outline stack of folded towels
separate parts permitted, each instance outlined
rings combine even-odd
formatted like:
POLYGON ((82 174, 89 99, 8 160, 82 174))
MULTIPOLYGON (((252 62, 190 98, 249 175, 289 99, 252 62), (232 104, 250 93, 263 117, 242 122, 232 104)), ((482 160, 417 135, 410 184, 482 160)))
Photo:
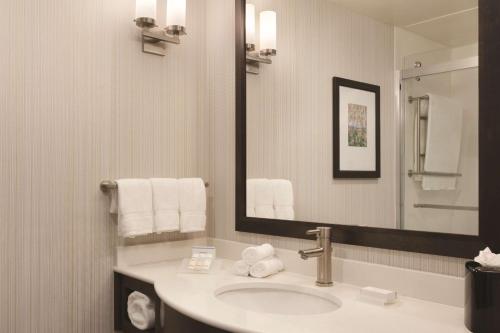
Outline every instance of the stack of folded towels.
POLYGON ((233 270, 236 275, 245 276, 250 276, 258 278, 263 278, 277 273, 283 270, 284 268, 283 262, 275 256, 275 251, 272 245, 268 244, 262 244, 264 245, 249 247, 242 252, 242 260, 237 261, 234 265, 233 270))
POLYGON ((117 180, 118 190, 112 192, 112 199, 110 213, 118 213, 118 236, 131 238, 147 234, 179 231, 184 233, 204 231, 206 224, 206 197, 205 184, 201 178, 186 178, 182 179, 160 178, 153 179, 123 179, 117 180))

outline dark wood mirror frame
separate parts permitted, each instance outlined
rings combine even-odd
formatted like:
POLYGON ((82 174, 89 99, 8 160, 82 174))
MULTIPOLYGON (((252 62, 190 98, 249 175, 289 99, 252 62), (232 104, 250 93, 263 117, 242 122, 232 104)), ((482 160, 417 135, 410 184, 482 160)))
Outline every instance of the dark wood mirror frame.
POLYGON ((235 203, 236 231, 296 238, 313 239, 304 232, 319 226, 332 226, 332 241, 338 243, 465 258, 473 258, 480 250, 489 245, 493 251, 500 252, 500 216, 497 212, 500 206, 500 104, 498 100, 500 93, 500 0, 479 0, 479 153, 479 236, 473 236, 427 232, 316 223, 299 221, 291 221, 246 217, 246 64, 245 41, 245 0, 235 0, 236 41, 236 198, 235 203))

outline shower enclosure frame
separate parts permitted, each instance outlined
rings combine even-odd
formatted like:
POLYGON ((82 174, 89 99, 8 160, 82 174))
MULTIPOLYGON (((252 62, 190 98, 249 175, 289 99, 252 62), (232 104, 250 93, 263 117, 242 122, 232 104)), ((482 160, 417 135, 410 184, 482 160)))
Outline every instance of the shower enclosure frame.
MULTIPOLYGON (((450 173, 428 172, 424 171, 423 163, 425 159, 420 147, 421 137, 421 125, 423 118, 421 115, 421 100, 428 100, 428 96, 408 96, 405 89, 406 80, 415 80, 419 81, 423 77, 471 69, 479 68, 479 56, 474 56, 461 59, 458 59, 422 67, 422 63, 417 61, 414 68, 405 69, 400 71, 399 86, 399 110, 398 114, 399 130, 397 141, 400 149, 399 164, 400 170, 399 181, 399 192, 398 217, 397 226, 402 230, 409 230, 404 228, 405 222, 405 181, 406 177, 418 176, 422 176, 426 175, 431 176, 458 177, 463 176, 459 173, 450 173), (414 140, 413 165, 411 169, 408 169, 406 161, 406 120, 409 115, 410 110, 407 109, 407 103, 414 104, 415 110, 415 131, 414 140)), ((478 207, 467 206, 413 203, 415 208, 422 208, 446 210, 478 211, 478 207)))

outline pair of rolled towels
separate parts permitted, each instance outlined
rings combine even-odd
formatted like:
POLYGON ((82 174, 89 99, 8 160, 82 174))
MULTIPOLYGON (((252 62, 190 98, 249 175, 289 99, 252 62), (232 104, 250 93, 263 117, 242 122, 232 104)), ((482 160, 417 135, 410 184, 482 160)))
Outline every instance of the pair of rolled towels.
POLYGON ((155 308, 154 304, 149 297, 139 292, 135 291, 129 295, 127 303, 127 312, 130 320, 134 327, 140 330, 147 330, 154 327, 155 323, 155 308))
POLYGON ((242 252, 242 260, 237 261, 234 265, 233 271, 236 275, 245 276, 250 276, 258 278, 263 278, 277 273, 283 270, 284 268, 283 262, 275 256, 275 251, 272 245, 266 243, 262 245, 249 247, 242 252))

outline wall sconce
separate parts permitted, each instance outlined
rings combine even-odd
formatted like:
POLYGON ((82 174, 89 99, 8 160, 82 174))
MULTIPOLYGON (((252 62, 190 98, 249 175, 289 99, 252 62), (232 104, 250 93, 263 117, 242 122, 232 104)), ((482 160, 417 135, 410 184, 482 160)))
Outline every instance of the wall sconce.
POLYGON ((136 15, 135 22, 138 27, 142 29, 142 52, 163 56, 166 54, 166 43, 180 44, 180 35, 186 35, 186 0, 167 0, 167 24, 164 30, 157 29, 153 30, 156 26, 156 0, 136 0, 136 15))
POLYGON ((272 11, 264 11, 260 13, 260 51, 256 51, 255 30, 255 6, 252 4, 246 4, 246 15, 245 19, 246 31, 246 61, 247 65, 246 72, 252 74, 259 74, 260 63, 271 64, 272 60, 268 57, 277 55, 276 46, 276 12, 272 11))

